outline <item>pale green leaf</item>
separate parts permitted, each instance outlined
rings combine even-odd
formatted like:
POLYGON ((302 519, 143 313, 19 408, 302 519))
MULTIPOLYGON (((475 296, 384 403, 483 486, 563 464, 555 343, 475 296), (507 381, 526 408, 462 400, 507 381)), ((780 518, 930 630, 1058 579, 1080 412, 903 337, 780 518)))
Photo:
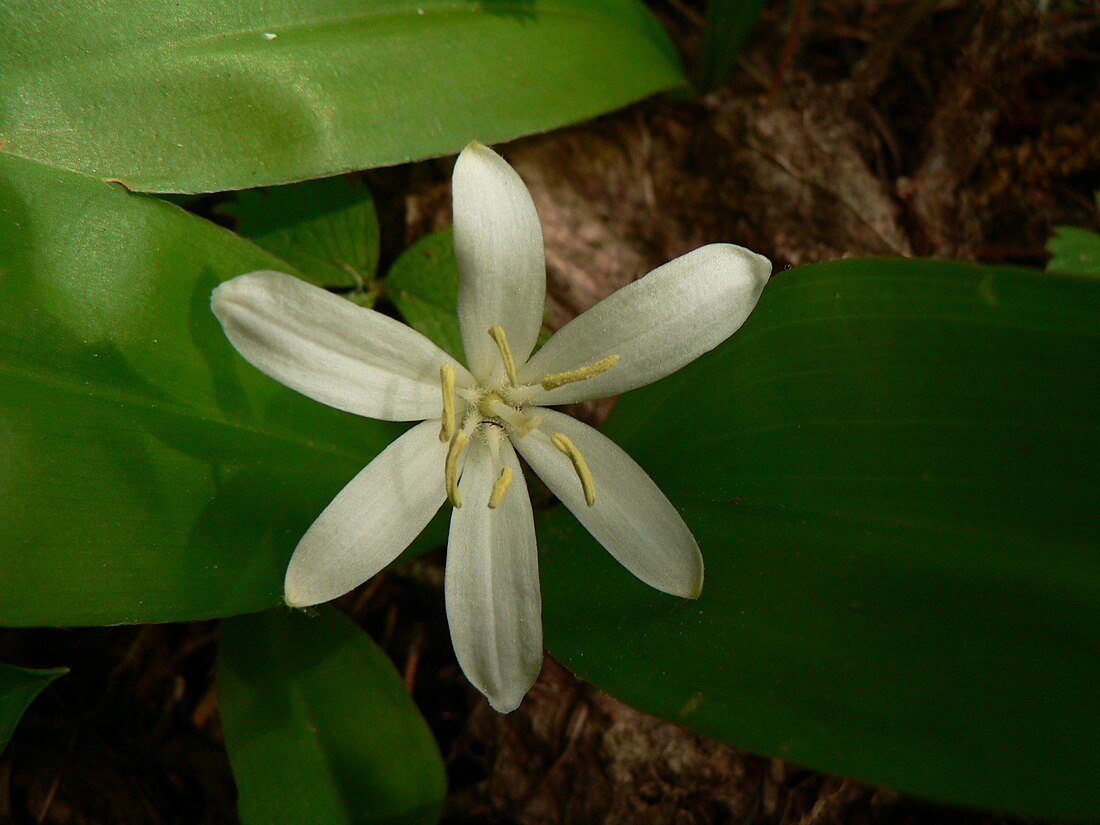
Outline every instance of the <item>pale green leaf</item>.
POLYGON ((215 191, 277 184, 457 152, 472 139, 493 143, 587 119, 684 82, 676 53, 662 29, 638 0, 521 0, 517 2, 454 0, 339 0, 303 2, 296 0, 193 0, 177 8, 140 0, 26 0, 0 5, 0 145, 4 151, 151 192, 215 191))
MULTIPOLYGON (((181 620, 253 611, 281 603, 284 569, 297 540, 342 486, 402 429, 332 410, 282 387, 245 362, 226 340, 209 307, 211 291, 220 281, 247 271, 288 266, 245 240, 168 204, 84 177, 0 154, 0 570, 0 625, 52 625, 181 620)), ((440 545, 446 526, 437 518, 421 546, 440 545)))

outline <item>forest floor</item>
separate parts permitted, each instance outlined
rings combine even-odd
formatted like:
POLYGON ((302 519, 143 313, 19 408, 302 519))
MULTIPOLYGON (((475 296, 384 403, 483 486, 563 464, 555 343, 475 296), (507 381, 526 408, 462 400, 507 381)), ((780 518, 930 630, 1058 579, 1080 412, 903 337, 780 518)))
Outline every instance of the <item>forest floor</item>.
MULTIPOLYGON (((785 0, 767 4, 728 88, 698 99, 655 98, 597 120, 502 147, 532 190, 545 230, 553 328, 664 261, 709 242, 734 241, 770 256, 778 277, 791 265, 845 256, 917 255, 1043 266, 1046 242, 1056 224, 1100 228, 1093 195, 1100 185, 1100 10, 1096 3, 1026 0, 785 0)), ((340 602, 389 652, 440 742, 451 780, 444 822, 537 825, 552 823, 907 823, 1009 823, 1023 820, 935 804, 744 752, 641 714, 577 679, 548 657, 539 682, 517 712, 501 717, 465 682, 451 651, 443 608, 441 551, 376 577, 340 602)), ((23 665, 71 667, 30 708, 0 761, 0 821, 78 825, 130 823, 231 823, 236 821, 234 786, 219 727, 214 675, 217 622, 182 625, 17 631, 0 634, 0 659, 23 665)), ((449 158, 366 173, 383 229, 383 268, 416 238, 450 223, 449 158)), ((652 4, 691 66, 701 47, 702 1, 658 0, 652 4)))

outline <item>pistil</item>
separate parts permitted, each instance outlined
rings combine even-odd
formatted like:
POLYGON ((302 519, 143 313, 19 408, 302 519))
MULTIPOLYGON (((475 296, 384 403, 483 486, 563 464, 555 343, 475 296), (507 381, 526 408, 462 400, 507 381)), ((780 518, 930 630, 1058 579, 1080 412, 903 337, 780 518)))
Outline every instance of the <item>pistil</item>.
MULTIPOLYGON (((497 450, 498 439, 504 438, 506 433, 515 439, 523 438, 542 425, 543 415, 527 416, 523 411, 539 384, 546 392, 568 384, 593 378, 614 367, 620 358, 614 354, 573 370, 545 375, 538 385, 520 385, 515 362, 503 327, 498 324, 489 328, 488 333, 497 346, 506 375, 506 383, 488 391, 483 388, 457 388, 455 370, 449 363, 439 368, 443 402, 440 441, 450 441, 445 464, 445 483, 448 501, 456 508, 463 506, 459 489, 458 460, 474 435, 484 439, 491 449, 496 466, 501 467, 497 450), (466 418, 461 429, 456 429, 455 392, 468 404, 466 418)), ((579 479, 587 505, 594 506, 596 494, 595 482, 584 456, 568 436, 557 431, 550 436, 551 444, 569 459, 579 479)), ((513 471, 504 465, 493 485, 488 504, 490 510, 499 507, 512 481, 513 471)))
POLYGON ((514 436, 521 439, 542 422, 542 416, 528 417, 518 410, 508 405, 496 393, 490 393, 483 400, 479 409, 485 417, 495 418, 508 424, 514 436))

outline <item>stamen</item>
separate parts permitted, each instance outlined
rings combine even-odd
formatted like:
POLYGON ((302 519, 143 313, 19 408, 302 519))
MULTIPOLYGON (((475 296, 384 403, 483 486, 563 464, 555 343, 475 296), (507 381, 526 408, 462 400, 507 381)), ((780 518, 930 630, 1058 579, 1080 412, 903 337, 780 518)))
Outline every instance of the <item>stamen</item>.
POLYGON ((615 365, 619 359, 619 355, 611 355, 603 359, 570 371, 546 375, 539 384, 546 390, 552 390, 564 385, 592 378, 606 371, 615 365))
POLYGON ((505 465, 494 485, 489 499, 488 506, 491 509, 496 509, 501 503, 504 496, 512 481, 513 475, 511 468, 505 465))
POLYGON ((518 382, 515 364, 507 342, 506 334, 502 326, 498 325, 493 325, 488 331, 499 349, 505 368, 508 379, 512 386, 516 386, 518 382))
POLYGON ((450 440, 455 430, 455 371, 452 365, 444 363, 440 369, 440 378, 442 390, 443 408, 441 419, 442 424, 439 438, 442 443, 450 440))
POLYGON ((462 504, 458 484, 457 460, 469 443, 470 437, 462 430, 457 430, 451 440, 445 463, 445 483, 448 499, 455 508, 460 508, 462 504))
POLYGON ((594 503, 596 494, 594 481, 587 464, 583 456, 573 442, 563 433, 557 432, 552 434, 551 439, 552 444, 569 458, 581 483, 587 505, 591 507, 594 503))

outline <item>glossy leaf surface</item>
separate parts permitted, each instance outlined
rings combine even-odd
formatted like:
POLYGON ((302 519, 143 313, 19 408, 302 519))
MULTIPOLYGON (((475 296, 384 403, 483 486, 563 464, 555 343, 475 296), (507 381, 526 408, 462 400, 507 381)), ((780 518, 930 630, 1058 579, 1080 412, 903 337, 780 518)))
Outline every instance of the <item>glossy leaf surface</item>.
POLYGON ((21 716, 30 704, 53 680, 68 671, 64 668, 40 670, 19 667, 0 662, 0 752, 4 749, 10 739, 21 716))
POLYGON ((337 177, 257 190, 246 190, 237 194, 235 201, 224 205, 220 210, 236 219, 235 231, 295 267, 294 273, 320 286, 362 291, 374 278, 379 258, 379 226, 370 192, 365 186, 347 178, 337 177))
POLYGON ((334 411, 282 387, 244 362, 227 342, 209 308, 210 292, 219 281, 243 272, 287 266, 246 241, 161 201, 25 160, 0 155, 0 525, 0 625, 50 625, 182 620, 262 609, 280 603, 285 565, 299 537, 341 487, 402 429, 334 411))
POLYGON ((138 190, 165 192, 210 191, 270 185, 456 152, 472 139, 493 143, 589 118, 684 82, 675 51, 661 28, 637 0, 422 0, 242 1, 193 0, 177 10, 142 0, 25 1, 0 5, 0 144, 5 151, 104 179, 119 179, 138 190))
POLYGON ((1100 286, 1094 280, 954 263, 901 260, 852 260, 802 267, 776 276, 743 329, 720 348, 665 380, 621 398, 604 430, 643 465, 682 513, 698 540, 707 566, 705 590, 696 603, 650 591, 624 571, 559 507, 543 521, 540 532, 548 648, 581 675, 641 708, 742 747, 934 798, 1051 817, 1088 818, 1099 809, 1100 720, 1096 703, 1100 672, 1100 559, 1094 504, 1100 497, 1100 286))
POLYGON ((220 712, 239 793, 239 809, 242 825, 279 822, 380 823, 408 825, 437 822, 447 785, 442 761, 432 736, 385 653, 362 630, 341 613, 327 606, 314 615, 279 609, 224 621, 218 667, 220 712))

